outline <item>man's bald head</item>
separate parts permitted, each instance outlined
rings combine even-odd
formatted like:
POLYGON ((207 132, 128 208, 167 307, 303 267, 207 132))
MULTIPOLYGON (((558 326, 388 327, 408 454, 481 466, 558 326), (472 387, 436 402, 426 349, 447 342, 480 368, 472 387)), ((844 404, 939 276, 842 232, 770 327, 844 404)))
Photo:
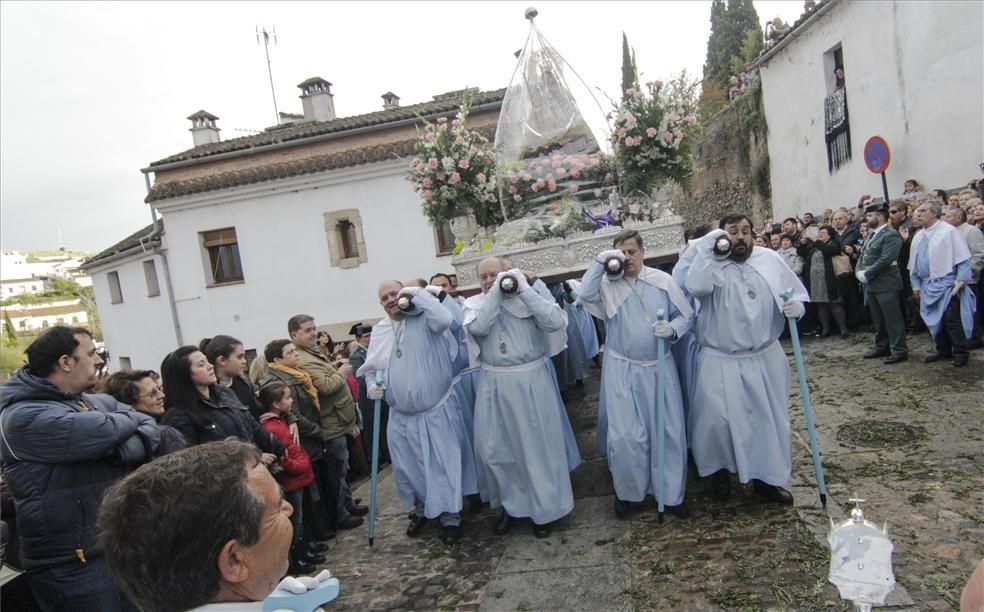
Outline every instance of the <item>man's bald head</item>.
POLYGON ((506 265, 504 261, 497 257, 492 256, 484 258, 479 264, 478 269, 478 275, 483 293, 488 293, 495 281, 498 274, 506 270, 506 265))
POLYGON ((397 304, 397 299, 399 291, 404 288, 402 282, 394 280, 387 280, 380 283, 378 290, 378 295, 380 303, 389 317, 398 320, 402 318, 403 314, 400 310, 397 304))

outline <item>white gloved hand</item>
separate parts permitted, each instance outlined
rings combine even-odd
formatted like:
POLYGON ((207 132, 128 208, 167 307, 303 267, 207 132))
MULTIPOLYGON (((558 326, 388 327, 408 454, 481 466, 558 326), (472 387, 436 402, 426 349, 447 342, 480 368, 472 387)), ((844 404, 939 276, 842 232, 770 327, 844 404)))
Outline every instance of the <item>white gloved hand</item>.
POLYGON ((671 326, 669 322, 664 320, 658 320, 652 325, 653 331, 655 336, 668 339, 671 338, 675 335, 675 331, 671 326))
POLYGON ((714 253, 714 248, 717 240, 723 237, 729 237, 726 231, 722 229, 715 229, 700 238, 697 247, 698 252, 716 257, 721 257, 714 253))
POLYGON ((530 286, 526 277, 517 267, 512 269, 507 272, 514 277, 517 281, 517 293, 520 293, 530 288, 530 286))
POLYGON ((625 258, 624 254, 621 250, 615 249, 611 249, 600 252, 596 257, 596 261, 600 263, 605 264, 609 259, 614 258, 624 262, 625 258))
POLYGON ((788 318, 801 318, 805 313, 805 307, 802 302, 794 300, 789 300, 784 303, 782 310, 783 314, 788 318))
POLYGON ((367 395, 370 400, 379 400, 383 399, 384 395, 384 388, 381 384, 373 383, 368 386, 367 391, 367 395))
POLYGON ((858 270, 856 273, 856 277, 861 284, 867 284, 868 281, 865 270, 858 270))
POLYGON ((409 296, 411 299, 424 289, 416 286, 411 286, 409 287, 405 287, 398 292, 398 297, 403 296, 409 296))
POLYGON ((426 292, 429 293, 436 298, 438 298, 443 290, 440 286, 428 285, 425 289, 426 292))

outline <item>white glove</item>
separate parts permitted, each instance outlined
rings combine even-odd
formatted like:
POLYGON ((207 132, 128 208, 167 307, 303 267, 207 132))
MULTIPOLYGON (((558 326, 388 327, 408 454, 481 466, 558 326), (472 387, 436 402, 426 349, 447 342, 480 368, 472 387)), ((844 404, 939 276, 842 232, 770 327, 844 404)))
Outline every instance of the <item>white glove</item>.
POLYGON ((600 263, 605 264, 608 259, 615 258, 624 262, 625 258, 624 254, 621 250, 615 249, 611 249, 604 251, 600 252, 596 257, 596 261, 600 263))
POLYGON ((858 270, 856 273, 856 277, 861 284, 867 284, 868 281, 865 270, 858 270))
POLYGON ((716 243, 719 238, 728 236, 727 232, 722 229, 715 229, 710 232, 699 239, 697 250, 707 255, 711 255, 715 257, 720 257, 713 252, 716 243))
POLYGON ((530 286, 526 277, 517 267, 512 269, 507 272, 514 277, 517 281, 517 285, 518 293, 530 288, 530 286))
POLYGON ((385 390, 383 386, 377 383, 373 383, 368 386, 367 391, 367 395, 370 400, 379 400, 383 399, 385 390))
POLYGON ((671 338, 675 335, 675 331, 671 326, 669 322, 664 320, 658 320, 652 325, 653 331, 655 336, 668 339, 671 338))
POLYGON ((425 289, 426 291, 436 298, 438 298, 443 290, 441 287, 436 286, 432 285, 428 285, 425 289))
POLYGON ((419 292, 423 290, 422 288, 415 286, 411 286, 409 287, 405 287, 398 292, 398 297, 402 296, 406 296, 412 298, 416 296, 419 292))
POLYGON ((794 300, 789 300, 784 303, 782 310, 783 314, 788 318, 795 318, 797 319, 801 317, 805 314, 805 307, 802 302, 794 300))

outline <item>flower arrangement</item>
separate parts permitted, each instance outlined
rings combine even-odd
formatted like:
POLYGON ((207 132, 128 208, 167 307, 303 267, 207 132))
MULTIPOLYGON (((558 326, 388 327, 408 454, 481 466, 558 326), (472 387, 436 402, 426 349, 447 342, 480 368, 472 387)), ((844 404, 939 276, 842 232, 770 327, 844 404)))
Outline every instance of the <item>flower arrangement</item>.
POLYGON ((697 139, 696 94, 696 82, 689 82, 684 72, 667 84, 657 80, 645 84, 645 89, 634 87, 627 89, 622 101, 611 116, 614 120, 614 131, 611 138, 620 172, 621 192, 626 196, 647 196, 670 180, 685 182, 692 169, 692 149, 697 139))
POLYGON ((488 139, 475 130, 469 131, 466 124, 470 104, 466 101, 460 109, 455 119, 439 118, 434 124, 425 120, 423 130, 418 129, 418 139, 415 144, 408 178, 413 188, 421 197, 423 211, 434 226, 438 226, 460 216, 473 215, 480 226, 487 227, 495 226, 502 221, 496 186, 494 149, 488 139))

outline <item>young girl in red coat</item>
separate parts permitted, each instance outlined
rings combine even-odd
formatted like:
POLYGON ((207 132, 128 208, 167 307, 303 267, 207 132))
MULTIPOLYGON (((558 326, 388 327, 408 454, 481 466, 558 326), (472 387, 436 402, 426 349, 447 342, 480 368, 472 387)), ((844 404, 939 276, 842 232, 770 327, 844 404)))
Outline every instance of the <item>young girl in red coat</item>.
POLYGON ((285 417, 290 410, 293 400, 289 387, 282 382, 276 381, 263 386, 259 392, 259 401, 264 411, 259 418, 262 427, 285 445, 286 450, 279 464, 282 470, 274 476, 284 491, 284 498, 293 508, 291 519, 293 530, 293 538, 290 553, 290 574, 311 574, 316 568, 312 563, 320 564, 326 561, 324 557, 306 550, 303 544, 302 509, 303 490, 314 481, 314 475, 309 456, 302 446, 295 441, 285 417))

